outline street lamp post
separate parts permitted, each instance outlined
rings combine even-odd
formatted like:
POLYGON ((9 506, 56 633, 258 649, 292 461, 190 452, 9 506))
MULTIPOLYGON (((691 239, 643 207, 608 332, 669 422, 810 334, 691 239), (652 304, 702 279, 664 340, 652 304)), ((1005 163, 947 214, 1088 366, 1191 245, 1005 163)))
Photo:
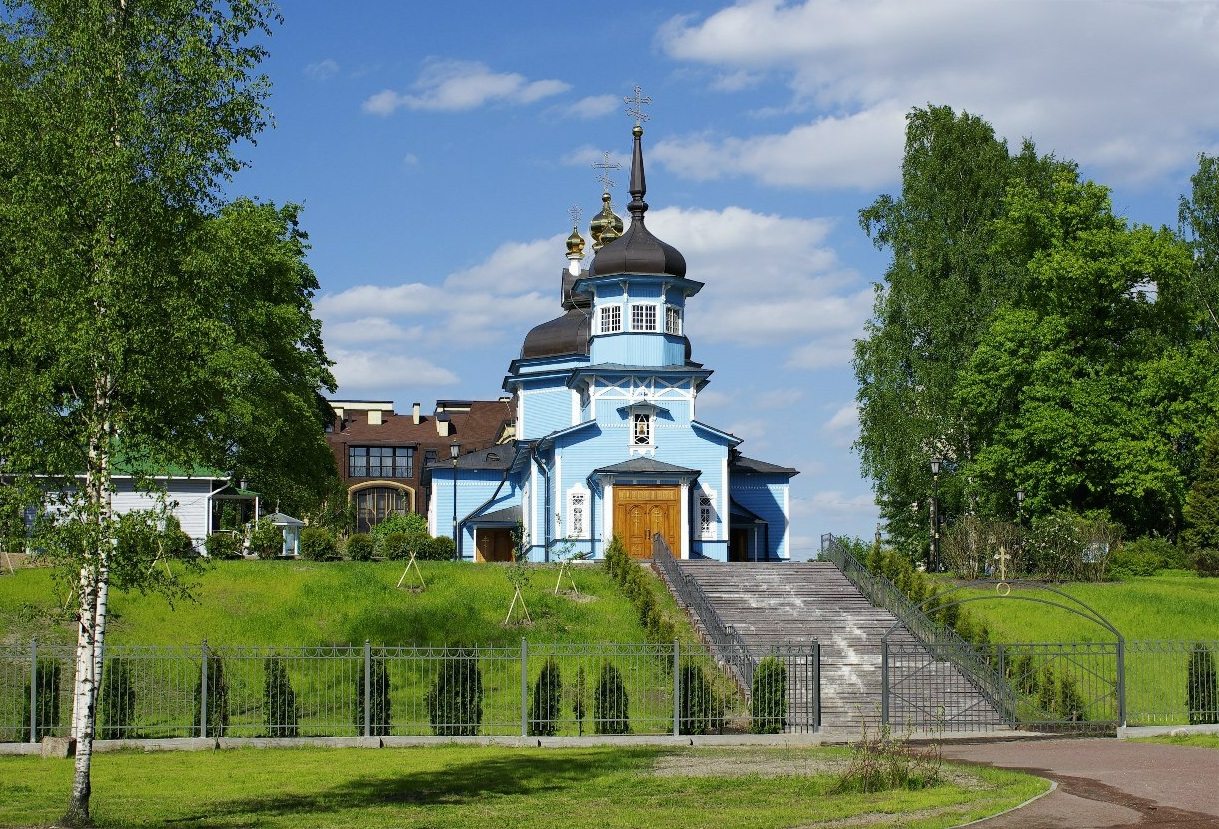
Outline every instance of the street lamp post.
POLYGON ((460 540, 458 535, 457 516, 457 495, 458 473, 458 457, 460 449, 459 443, 453 442, 450 446, 450 450, 453 473, 453 501, 452 524, 452 535, 455 546, 455 556, 458 561, 461 557, 460 546, 460 540))
POLYGON ((933 479, 933 493, 930 506, 931 532, 931 568, 933 572, 938 572, 940 568, 940 530, 938 496, 938 477, 942 463, 941 459, 935 457, 930 463, 933 479))

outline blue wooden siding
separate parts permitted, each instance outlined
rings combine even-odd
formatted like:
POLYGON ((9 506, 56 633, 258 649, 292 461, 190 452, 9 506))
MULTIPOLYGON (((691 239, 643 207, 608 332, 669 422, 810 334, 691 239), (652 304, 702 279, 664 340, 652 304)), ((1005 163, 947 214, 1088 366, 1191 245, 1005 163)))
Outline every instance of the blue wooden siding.
POLYGON ((771 558, 788 558, 790 554, 790 531, 784 507, 789 486, 785 477, 774 475, 738 475, 732 479, 731 495, 737 502, 768 522, 768 534, 767 555, 771 558))

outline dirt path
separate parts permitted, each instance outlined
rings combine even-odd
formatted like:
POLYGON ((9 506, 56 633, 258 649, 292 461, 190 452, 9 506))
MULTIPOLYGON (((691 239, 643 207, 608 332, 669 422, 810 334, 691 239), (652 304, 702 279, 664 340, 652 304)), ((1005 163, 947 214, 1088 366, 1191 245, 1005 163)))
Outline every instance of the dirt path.
POLYGON ((1170 829, 1219 829, 1219 750, 1118 741, 1114 738, 945 745, 943 753, 947 760, 1023 770, 1058 782, 1058 790, 1019 810, 976 824, 981 829, 1113 829, 1163 827, 1170 829))

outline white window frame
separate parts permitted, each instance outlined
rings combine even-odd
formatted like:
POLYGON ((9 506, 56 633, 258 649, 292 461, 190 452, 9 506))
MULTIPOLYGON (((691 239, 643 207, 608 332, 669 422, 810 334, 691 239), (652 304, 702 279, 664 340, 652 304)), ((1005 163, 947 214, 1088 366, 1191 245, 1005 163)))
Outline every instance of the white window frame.
POLYGON ((708 488, 699 488, 698 493, 698 535, 700 540, 707 541, 714 541, 718 539, 718 517, 716 507, 716 492, 708 488))
POLYGON ((649 411, 632 411, 630 423, 630 441, 632 447, 651 447, 655 445, 655 420, 654 413, 649 411), (643 429, 639 429, 642 423, 643 429))
POLYGON ((658 304, 654 303, 631 303, 631 332, 659 332, 658 304), (646 327, 650 317, 651 327, 646 327))
POLYGON ((587 488, 578 485, 568 489, 567 502, 567 517, 568 537, 579 539, 588 537, 588 522, 591 506, 590 492, 587 488))
POLYGON ((619 304, 613 304, 611 305, 603 305, 599 307, 598 330, 598 334, 620 333, 623 329, 623 306, 619 304))
POLYGON ((680 336, 682 332, 683 321, 681 308, 674 305, 665 305, 665 333, 672 335, 680 336))

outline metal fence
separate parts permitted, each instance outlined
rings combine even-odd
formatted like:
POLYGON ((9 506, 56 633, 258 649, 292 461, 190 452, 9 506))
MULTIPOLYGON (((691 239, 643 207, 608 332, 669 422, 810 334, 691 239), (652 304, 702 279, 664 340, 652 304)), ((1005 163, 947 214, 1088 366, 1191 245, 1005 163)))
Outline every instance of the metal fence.
MULTIPOLYGON (((815 647, 782 647, 749 654, 758 669, 750 694, 720 669, 710 649, 683 644, 530 644, 522 640, 520 647, 438 648, 325 647, 315 648, 110 647, 105 654, 97 717, 98 739, 167 738, 171 737, 556 736, 639 734, 698 734, 748 731, 808 732, 816 729, 817 657, 815 647)), ((68 735, 74 667, 72 648, 40 646, 35 640, 26 646, 0 646, 0 741, 36 741, 44 736, 68 735)))

